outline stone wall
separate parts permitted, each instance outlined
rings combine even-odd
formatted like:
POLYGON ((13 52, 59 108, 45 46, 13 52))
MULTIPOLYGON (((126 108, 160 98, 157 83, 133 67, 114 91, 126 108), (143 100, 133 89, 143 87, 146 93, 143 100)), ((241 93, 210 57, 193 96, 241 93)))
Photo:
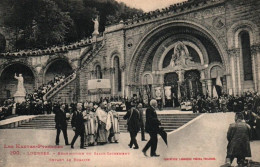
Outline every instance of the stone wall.
POLYGON ((259 54, 259 50, 254 50, 255 46, 258 48, 260 41, 259 37, 260 19, 259 15, 260 9, 260 2, 256 0, 243 1, 235 0, 227 1, 226 6, 226 22, 228 31, 226 37, 228 40, 228 46, 231 51, 230 53, 231 63, 230 69, 233 82, 232 85, 234 94, 240 94, 245 91, 250 90, 260 90, 258 84, 260 80, 259 73, 259 69, 257 69, 260 63, 260 59, 257 59, 257 55, 259 54), (253 76, 254 76, 252 81, 244 81, 243 61, 241 49, 241 43, 239 35, 240 31, 245 31, 249 33, 250 37, 251 52, 252 60, 253 76))

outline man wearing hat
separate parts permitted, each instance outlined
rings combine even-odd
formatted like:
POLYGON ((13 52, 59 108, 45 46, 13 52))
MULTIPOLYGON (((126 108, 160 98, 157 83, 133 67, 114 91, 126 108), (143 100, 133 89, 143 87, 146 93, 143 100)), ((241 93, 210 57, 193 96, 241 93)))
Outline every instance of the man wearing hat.
POLYGON ((59 137, 61 130, 63 133, 63 134, 66 146, 67 145, 69 145, 68 141, 67 130, 67 120, 70 118, 68 117, 67 119, 65 110, 65 105, 63 102, 60 107, 55 114, 55 120, 57 132, 56 139, 56 145, 59 145, 59 137))

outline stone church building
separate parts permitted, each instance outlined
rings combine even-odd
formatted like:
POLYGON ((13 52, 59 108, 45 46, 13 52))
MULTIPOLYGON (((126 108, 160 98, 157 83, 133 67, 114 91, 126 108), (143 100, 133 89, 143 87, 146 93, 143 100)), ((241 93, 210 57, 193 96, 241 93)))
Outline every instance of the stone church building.
MULTIPOLYGON (((216 81, 220 77, 222 85, 221 92, 238 96, 247 91, 260 91, 260 41, 259 37, 260 21, 260 0, 190 0, 183 3, 173 5, 163 9, 136 16, 126 21, 107 26, 103 35, 69 45, 50 48, 43 50, 22 51, 13 53, 1 53, 0 58, 0 99, 11 97, 16 90, 16 81, 13 77, 14 73, 22 73, 25 79, 26 92, 31 93, 36 88, 52 79, 57 74, 65 73, 68 77, 54 89, 47 93, 45 98, 70 102, 75 101, 94 100, 99 96, 114 96, 131 97, 135 94, 139 96, 141 94, 145 95, 149 89, 153 97, 166 96, 169 92, 177 96, 189 98, 201 94, 212 96, 216 81), (94 93, 89 91, 89 81, 94 79, 106 80, 111 89, 106 92, 100 88, 94 93)), ((10 39, 8 34, 1 28, 0 33, 0 40, 5 40, 5 47, 9 47, 10 39)))

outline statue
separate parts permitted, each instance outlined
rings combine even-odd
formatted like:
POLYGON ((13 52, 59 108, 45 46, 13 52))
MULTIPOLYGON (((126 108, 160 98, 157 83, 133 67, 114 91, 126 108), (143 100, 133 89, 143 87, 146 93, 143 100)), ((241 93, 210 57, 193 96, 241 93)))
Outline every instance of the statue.
POLYGON ((99 26, 98 17, 97 17, 93 20, 92 18, 92 20, 94 23, 94 32, 91 34, 95 35, 98 35, 99 33, 99 26))
POLYGON ((172 68, 174 66, 186 66, 192 63, 192 57, 190 57, 189 52, 186 46, 181 42, 177 42, 177 43, 174 49, 174 54, 172 56, 171 64, 172 68))
POLYGON ((15 94, 14 93, 15 101, 16 102, 20 103, 24 101, 25 101, 26 91, 24 87, 24 80, 22 74, 19 74, 19 76, 16 76, 16 72, 14 78, 18 80, 17 90, 15 94))

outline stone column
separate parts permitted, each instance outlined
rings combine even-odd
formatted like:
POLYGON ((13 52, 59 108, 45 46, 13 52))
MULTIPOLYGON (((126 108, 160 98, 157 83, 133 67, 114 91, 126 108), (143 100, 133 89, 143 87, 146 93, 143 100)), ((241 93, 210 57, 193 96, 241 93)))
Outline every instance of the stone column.
POLYGON ((202 84, 202 87, 203 95, 206 95, 207 93, 206 81, 203 79, 204 80, 200 80, 202 84))
POLYGON ((121 94, 123 98, 125 95, 125 66, 121 66, 121 87, 122 85, 121 90, 122 93, 121 94))
POLYGON ((130 89, 129 85, 125 85, 125 97, 129 97, 130 89))
POLYGON ((43 71, 41 66, 37 66, 35 69, 37 73, 36 75, 38 76, 35 76, 35 82, 34 87, 36 87, 38 89, 39 86, 44 84, 44 76, 43 78, 44 74, 43 76, 43 71))
POLYGON ((259 61, 260 57, 260 45, 255 45, 251 47, 252 64, 253 77, 254 89, 254 90, 259 92, 260 90, 260 59, 259 61))
POLYGON ((110 78, 112 78, 111 85, 112 96, 116 95, 115 94, 115 69, 114 68, 110 68, 110 78))
POLYGON ((206 82, 207 82, 207 86, 210 98, 211 96, 212 98, 212 80, 211 79, 207 79, 206 82))
POLYGON ((129 88, 128 97, 130 99, 133 93, 133 85, 129 84, 128 87, 129 88))
MULTIPOLYGON (((237 63, 238 58, 237 58, 240 54, 239 55, 240 51, 240 49, 239 48, 236 48, 229 50, 230 58, 231 62, 230 60, 230 67, 232 82, 232 88, 233 92, 232 90, 233 95, 235 95, 239 93, 238 82, 238 70, 240 69, 237 69, 238 65, 237 66, 238 61, 237 63)), ((239 77, 240 79, 240 76, 239 77)))
POLYGON ((181 92, 180 85, 183 83, 180 81, 176 82, 178 83, 178 96, 177 94, 178 99, 181 99, 181 92))
POLYGON ((178 99, 181 99, 181 95, 180 86, 184 80, 184 72, 186 71, 182 70, 179 70, 181 71, 177 71, 178 77, 179 78, 178 85, 178 99))
POLYGON ((243 57, 240 51, 240 49, 236 49, 238 50, 236 55, 237 61, 237 69, 238 85, 238 95, 241 95, 243 93, 244 87, 244 75, 243 64, 243 60, 242 56, 243 57))
POLYGON ((203 95, 206 95, 207 91, 206 89, 205 76, 205 72, 206 71, 202 70, 200 72, 200 82, 202 83, 202 87, 203 95))
POLYGON ((229 90, 232 89, 232 78, 231 74, 227 74, 226 77, 227 90, 227 94, 229 94, 229 90))

